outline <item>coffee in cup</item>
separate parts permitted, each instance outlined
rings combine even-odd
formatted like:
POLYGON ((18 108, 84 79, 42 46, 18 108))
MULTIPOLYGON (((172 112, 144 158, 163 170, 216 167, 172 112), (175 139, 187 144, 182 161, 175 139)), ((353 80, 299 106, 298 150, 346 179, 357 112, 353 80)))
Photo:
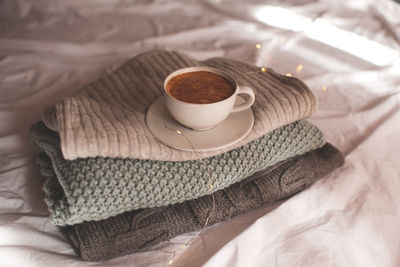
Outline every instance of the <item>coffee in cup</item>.
POLYGON ((226 119, 230 113, 244 110, 250 107, 254 102, 255 98, 253 90, 246 86, 239 86, 235 80, 228 74, 218 69, 207 67, 190 67, 178 70, 170 74, 164 81, 164 87, 166 106, 173 118, 185 126, 195 130, 207 130, 214 127, 226 119), (249 96, 244 104, 235 105, 236 97, 239 94, 246 94, 249 96))
POLYGON ((184 102, 196 104, 208 104, 221 101, 231 96, 234 92, 234 87, 227 79, 220 75, 207 71, 195 71, 178 75, 171 78, 166 85, 166 91, 173 97, 184 102))

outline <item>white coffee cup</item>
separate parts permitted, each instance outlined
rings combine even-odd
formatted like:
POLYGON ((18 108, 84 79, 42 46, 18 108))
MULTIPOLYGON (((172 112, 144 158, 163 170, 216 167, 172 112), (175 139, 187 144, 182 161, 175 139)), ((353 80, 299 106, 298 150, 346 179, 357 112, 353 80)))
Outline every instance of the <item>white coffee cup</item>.
POLYGON ((255 100, 255 96, 253 90, 246 86, 239 86, 235 80, 230 75, 223 71, 215 68, 207 67, 188 67, 175 71, 167 76, 164 82, 165 102, 168 110, 174 119, 183 125, 194 130, 208 130, 218 125, 228 117, 230 113, 237 112, 250 108, 255 100), (199 71, 207 71, 222 76, 232 85, 234 92, 231 96, 223 100, 217 102, 205 104, 198 104, 190 103, 179 100, 171 95, 166 89, 170 79, 184 73, 196 72, 199 71), (243 104, 235 105, 236 98, 238 94, 246 94, 249 96, 243 104))

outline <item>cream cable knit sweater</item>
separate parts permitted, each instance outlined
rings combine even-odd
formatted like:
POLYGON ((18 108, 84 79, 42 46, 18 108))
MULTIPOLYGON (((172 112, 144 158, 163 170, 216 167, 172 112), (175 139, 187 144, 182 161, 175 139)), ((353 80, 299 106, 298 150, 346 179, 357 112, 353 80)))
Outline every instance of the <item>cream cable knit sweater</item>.
POLYGON ((265 72, 243 74, 259 70, 259 68, 242 62, 220 58, 215 58, 203 61, 198 61, 176 52, 160 51, 152 51, 135 57, 126 62, 113 73, 100 78, 86 86, 73 95, 62 99, 53 107, 48 108, 42 113, 42 118, 47 127, 59 133, 62 154, 65 159, 72 159, 90 157, 114 157, 159 160, 180 161, 199 159, 194 152, 181 151, 171 148, 157 141, 145 125, 145 115, 147 110, 156 99, 162 95, 163 87, 163 82, 167 75, 177 69, 184 67, 201 65, 219 68, 230 74, 240 82, 251 87, 255 91, 256 101, 252 107, 255 118, 254 126, 250 133, 242 141, 224 149, 202 153, 203 158, 217 155, 243 145, 266 134, 279 127, 309 116, 316 110, 316 102, 315 98, 307 86, 298 79, 281 75, 270 69, 265 72))

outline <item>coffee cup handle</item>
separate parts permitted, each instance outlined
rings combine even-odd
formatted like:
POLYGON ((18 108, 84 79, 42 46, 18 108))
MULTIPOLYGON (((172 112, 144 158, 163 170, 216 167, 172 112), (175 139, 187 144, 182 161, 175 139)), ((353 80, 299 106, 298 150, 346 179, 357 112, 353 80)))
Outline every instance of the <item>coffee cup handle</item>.
POLYGON ((255 95, 253 91, 250 87, 246 86, 239 86, 239 90, 238 94, 245 94, 249 95, 249 98, 245 101, 247 102, 237 105, 235 105, 232 110, 231 113, 238 112, 247 109, 252 106, 255 100, 255 95))

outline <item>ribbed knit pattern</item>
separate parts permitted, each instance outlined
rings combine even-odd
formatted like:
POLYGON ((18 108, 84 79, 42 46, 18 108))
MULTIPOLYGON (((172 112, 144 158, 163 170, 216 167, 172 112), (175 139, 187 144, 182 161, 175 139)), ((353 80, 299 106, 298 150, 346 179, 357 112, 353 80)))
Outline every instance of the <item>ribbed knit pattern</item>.
POLYGON ((302 190, 343 164, 344 159, 341 153, 329 143, 321 148, 267 168, 229 187, 214 193, 215 201, 215 211, 210 215, 213 205, 213 197, 209 195, 193 200, 165 207, 132 211, 97 222, 87 222, 62 228, 77 249, 81 257, 85 260, 99 260, 113 257, 144 249, 180 234, 201 229, 209 216, 208 226, 239 214, 288 197, 302 190))
POLYGON ((88 158, 72 160, 64 160, 61 154, 58 135, 45 127, 43 123, 39 123, 33 126, 29 134, 31 139, 39 145, 48 155, 51 159, 54 170, 57 175, 57 180, 46 183, 45 187, 47 194, 46 200, 54 223, 59 225, 74 224, 87 220, 100 220, 134 209, 163 206, 197 198, 228 186, 258 171, 288 158, 304 153, 322 146, 325 142, 322 134, 317 127, 305 121, 298 121, 279 128, 270 133, 252 141, 241 147, 222 154, 204 159, 204 164, 198 160, 180 162, 114 158, 88 158), (60 197, 55 192, 62 191, 64 196, 60 197), (57 182, 62 186, 53 187, 57 182), (212 184, 212 188, 209 187, 209 180, 212 184))
POLYGON ((49 128, 59 132, 61 142, 61 150, 65 159, 74 159, 78 157, 127 157, 131 158, 176 161, 199 159, 195 152, 182 151, 171 148, 157 141, 145 125, 145 115, 152 103, 162 95, 164 79, 172 72, 183 67, 204 65, 218 68, 230 74, 241 83, 250 86, 255 92, 256 99, 252 108, 255 119, 254 126, 248 135, 242 141, 223 149, 201 153, 202 158, 213 156, 240 146, 260 137, 279 127, 309 116, 316 110, 316 102, 315 98, 307 86, 297 78, 281 75, 268 68, 267 72, 260 72, 258 67, 234 60, 215 58, 203 61, 198 61, 176 52, 160 51, 152 51, 135 57, 128 61, 111 74, 100 78, 86 86, 73 95, 62 99, 53 107, 49 107, 42 114, 42 119, 49 128))

